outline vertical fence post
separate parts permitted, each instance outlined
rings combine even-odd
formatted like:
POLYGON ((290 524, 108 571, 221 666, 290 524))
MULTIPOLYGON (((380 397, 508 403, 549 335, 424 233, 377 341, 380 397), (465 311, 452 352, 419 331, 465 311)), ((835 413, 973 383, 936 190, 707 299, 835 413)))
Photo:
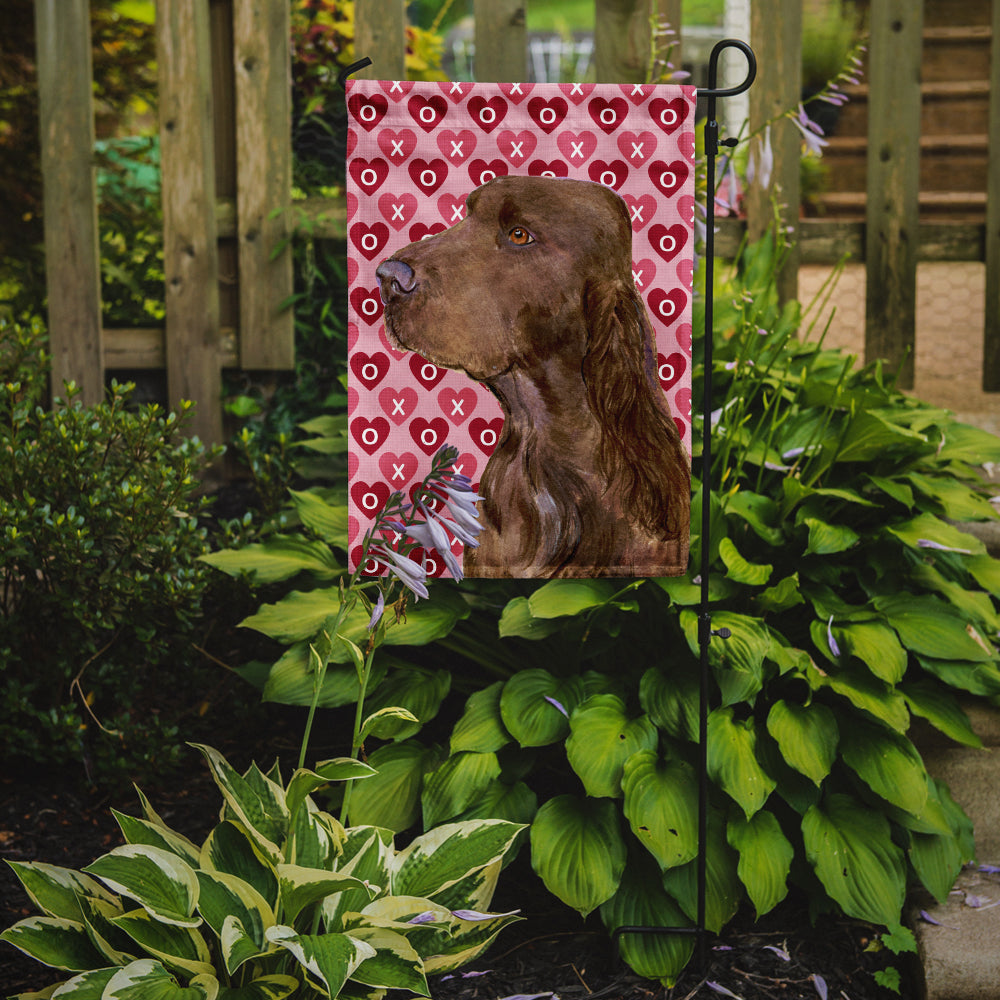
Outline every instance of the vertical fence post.
POLYGON ((291 113, 290 32, 290 8, 287 0, 261 0, 235 3, 233 10, 233 27, 236 100, 237 226, 240 295, 239 332, 240 365, 246 369, 294 369, 294 327, 292 310, 280 306, 293 292, 293 276, 288 209, 291 199, 291 140, 289 124, 291 113), (275 255, 275 248, 284 241, 285 248, 275 255))
POLYGON ((477 81, 504 82, 520 82, 526 79, 527 67, 527 48, 525 10, 525 0, 474 0, 474 28, 475 50, 474 74, 477 81))
POLYGON ((370 57, 372 65, 354 74, 357 78, 389 80, 402 80, 406 79, 405 60, 405 31, 406 25, 405 0, 364 0, 355 4, 355 58, 370 57))
POLYGON ((203 440, 215 444, 222 440, 219 338, 219 275, 216 215, 208 0, 161 0, 157 5, 156 31, 159 74, 160 127, 166 294, 166 347, 168 398, 172 405, 185 398, 198 404, 191 430, 203 440))
POLYGON ((82 403, 95 404, 103 398, 103 363, 96 183, 93 155, 94 145, 91 43, 89 0, 35 0, 41 151, 44 191, 44 223, 52 393, 61 396, 64 381, 74 380, 80 388, 82 403))
POLYGON ((597 82, 610 83, 645 83, 649 64, 650 40, 650 18, 655 0, 595 0, 594 61, 597 82))
MULTIPOLYGON (((802 4, 797 0, 762 0, 751 5, 751 39, 761 71, 749 95, 751 133, 771 119, 797 106, 801 99, 801 66, 802 4)), ((799 229, 801 135, 792 122, 784 119, 774 122, 771 131, 774 165, 769 185, 765 190, 756 178, 747 195, 748 236, 752 240, 762 237, 774 219, 773 203, 778 202, 780 226, 794 229, 791 246, 777 280, 779 298, 784 302, 796 298, 798 293, 798 272, 800 260, 799 229)))
POLYGON ((865 355, 867 362, 881 357, 900 370, 900 388, 913 387, 916 308, 916 275, 919 211, 919 181, 923 0, 872 0, 870 12, 869 90, 866 235, 866 318, 865 355))
POLYGON ((990 392, 1000 391, 1000 0, 992 0, 992 27, 989 120, 986 233, 985 257, 986 265, 986 287, 983 368, 983 390, 990 392))

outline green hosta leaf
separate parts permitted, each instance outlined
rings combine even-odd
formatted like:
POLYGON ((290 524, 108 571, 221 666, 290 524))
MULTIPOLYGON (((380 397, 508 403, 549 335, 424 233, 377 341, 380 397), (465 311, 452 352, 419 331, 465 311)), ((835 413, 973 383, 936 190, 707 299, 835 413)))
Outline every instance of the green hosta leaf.
POLYGON ((277 868, 278 873, 283 915, 285 919, 294 921, 305 907, 324 899, 328 896, 350 889, 358 889, 367 890, 362 881, 350 875, 332 871, 324 871, 295 865, 279 864, 277 868))
MULTIPOLYGON (((608 931, 613 933, 619 927, 649 926, 654 927, 689 927, 690 922, 678 905, 662 888, 655 866, 638 857, 630 858, 616 893, 600 907, 600 915, 608 931)), ((619 939, 620 955, 638 975, 657 980, 670 988, 691 957, 694 946, 693 935, 669 934, 625 933, 619 939)))
POLYGON ((314 980, 327 990, 331 997, 337 996, 347 980, 365 960, 375 957, 376 950, 365 942, 344 933, 334 933, 319 935, 299 935, 289 926, 278 925, 268 929, 267 936, 270 942, 289 951, 314 980))
POLYGON ((348 757, 340 757, 317 763, 315 770, 297 769, 289 782, 285 797, 288 813, 296 813, 306 798, 319 788, 334 781, 355 780, 369 778, 377 774, 376 769, 361 761, 348 757))
MULTIPOLYGON (((223 947, 228 971, 232 975, 243 961, 260 953, 266 949, 264 931, 276 922, 271 906, 251 885, 233 876, 217 872, 198 871, 198 878, 200 886, 199 911, 216 935, 226 944, 226 937, 230 938, 230 947, 223 947), (237 952, 232 946, 234 936, 239 943, 249 939, 250 954, 237 952), (232 928, 224 936, 224 930, 227 920, 239 922, 238 933, 232 928)), ((242 952, 248 950, 240 944, 242 952)))
POLYGON ((198 864, 199 848, 184 836, 158 823, 129 816, 112 809, 113 814, 127 842, 131 844, 143 844, 166 850, 176 855, 193 867, 198 864))
POLYGON ((727 576, 735 582, 751 586, 762 586, 767 583, 773 570, 773 564, 756 564, 748 562, 739 552, 735 544, 727 536, 719 541, 719 554, 727 569, 727 576))
POLYGON ((385 928, 360 926, 351 930, 351 936, 372 946, 375 950, 375 955, 365 960, 351 975, 352 980, 369 986, 387 989, 403 989, 422 996, 430 996, 421 957, 403 935, 385 928))
POLYGON ((804 706, 778 699, 773 705, 767 718, 767 729, 778 744, 783 758, 791 767, 810 778, 817 787, 829 773, 835 760, 839 736, 836 720, 832 711, 824 705, 814 702, 804 706))
POLYGON ((421 799, 425 829, 456 817, 478 799, 486 788, 500 775, 501 768, 494 753, 464 752, 452 755, 436 770, 426 776, 421 799))
MULTIPOLYGON (((281 704, 310 706, 316 696, 315 690, 316 676, 311 663, 309 642, 300 642, 290 646, 271 667, 263 684, 262 700, 281 704)), ((324 674, 316 707, 333 708, 356 702, 360 691, 357 674, 353 666, 341 666, 331 663, 324 674)), ((374 662, 369 682, 370 689, 376 687, 385 676, 388 657, 380 656, 374 662)), ((335 647, 343 651, 346 647, 342 642, 335 647)))
POLYGON ((996 635, 1000 630, 1000 620, 991 595, 982 591, 974 590, 948 579, 933 566, 926 562, 914 567, 911 573, 911 581, 917 586, 912 589, 923 589, 937 593, 958 612, 981 627, 989 634, 996 635))
POLYGON ((851 720, 849 737, 841 741, 840 752, 845 762, 875 793, 905 811, 917 815, 923 810, 927 797, 927 775, 920 756, 909 739, 901 734, 871 724, 855 718, 851 720))
POLYGON ((848 700, 856 707, 868 712, 899 732, 905 732, 909 724, 909 714, 901 694, 883 682, 872 676, 868 670, 843 667, 830 674, 824 674, 813 666, 806 673, 807 679, 814 689, 825 687, 848 700))
POLYGON ((869 410, 860 412, 855 416, 843 438, 836 456, 836 462, 848 462, 869 461, 879 457, 890 448, 926 444, 926 438, 920 434, 893 423, 869 410))
POLYGON ((563 739, 569 731, 569 716, 584 697, 583 684, 579 677, 560 679, 541 669, 529 669, 517 673, 505 683, 500 700, 501 715, 504 726, 522 746, 544 746, 563 739))
POLYGON ((925 719, 950 738, 963 745, 976 748, 981 747, 983 742, 973 729, 968 717, 951 691, 930 680, 906 682, 900 688, 911 712, 925 719))
POLYGON ((758 919, 781 901, 788 894, 787 880, 795 850, 783 833, 775 815, 763 809, 748 820, 737 816, 727 825, 728 844, 740 853, 737 872, 755 908, 758 919))
POLYGON ((135 845, 129 844, 114 849, 88 866, 85 871, 98 877, 113 891, 136 901, 154 918, 164 923, 184 927, 196 927, 202 921, 195 913, 199 892, 198 880, 191 866, 171 852, 144 844, 135 845))
POLYGON ((977 493, 967 485, 952 477, 944 476, 926 476, 912 471, 906 477, 917 489, 920 493, 940 506, 943 516, 953 521, 994 520, 997 514, 987 499, 977 493))
POLYGON ((477 820, 443 825, 420 835, 394 858, 392 877, 392 893, 419 896, 432 899, 462 879, 501 860, 511 846, 522 826, 501 820, 477 820))
POLYGON ((756 755, 756 732, 753 718, 738 722, 733 717, 733 708, 713 709, 708 718, 708 771, 710 778, 738 803, 748 818, 761 808, 776 784, 759 764, 756 755))
POLYGON ((346 550, 348 538, 348 507, 344 504, 330 504, 316 490, 298 491, 289 489, 289 493, 296 512, 304 525, 326 542, 346 550))
POLYGON ((986 696, 1000 695, 1000 670, 995 664, 986 662, 976 663, 965 661, 952 661, 935 659, 931 657, 918 656, 917 660, 923 669, 949 686, 977 695, 986 696))
POLYGON ((249 544, 241 548, 214 552, 198 557, 203 561, 232 576, 248 575, 257 584, 267 584, 289 579, 301 572, 306 572, 322 580, 331 579, 345 571, 343 567, 339 566, 328 545, 322 542, 310 541, 298 536, 272 535, 265 542, 249 544))
POLYGON ((20 921, 0 933, 0 940, 7 942, 43 964, 62 970, 79 971, 105 966, 105 960, 94 947, 83 924, 66 918, 35 916, 20 921))
POLYGON ((566 742, 566 754, 570 765, 581 780, 588 796, 616 798, 621 796, 622 771, 626 760, 638 750, 654 750, 658 741, 657 728, 646 715, 630 720, 626 715, 624 702, 615 695, 593 695, 575 709, 570 720, 571 733, 566 742))
POLYGON ((204 754, 217 784, 227 805, 250 833, 267 858, 275 863, 280 856, 279 846, 287 832, 288 815, 284 792, 280 786, 266 778, 256 783, 240 775, 232 768, 220 753, 205 745, 192 744, 204 754))
MULTIPOLYGON (((700 604, 701 598, 701 584, 692 582, 689 576, 681 577, 665 577, 655 578, 651 580, 669 596, 673 604, 684 607, 700 604)), ((709 600, 713 602, 724 600, 733 595, 739 588, 735 582, 720 574, 712 574, 708 579, 709 600)))
POLYGON ((532 822, 538 807, 536 794, 523 782, 519 781, 510 785, 501 780, 497 780, 490 783, 471 804, 456 819, 463 820, 496 818, 515 823, 527 825, 532 822))
POLYGON ((223 988, 219 994, 218 1000, 284 1000, 292 995, 300 984, 299 980, 290 976, 278 974, 273 974, 260 977, 245 985, 238 987, 223 988))
POLYGON ((907 521, 887 526, 886 530, 910 547, 916 549, 922 548, 921 542, 928 542, 950 549, 975 555, 985 554, 985 546, 983 542, 971 535, 951 525, 929 513, 923 513, 907 521))
POLYGON ((574 615, 606 604, 620 588, 611 581, 595 579, 557 579, 548 581, 532 593, 528 599, 529 610, 534 618, 546 619, 574 615))
POLYGON ((944 660, 965 660, 980 662, 996 659, 995 651, 971 623, 949 606, 930 596, 883 595, 874 599, 875 607, 884 614, 889 623, 897 632, 904 646, 919 654, 944 660))
POLYGON ((452 754, 460 751, 495 752, 508 743, 512 739, 503 724, 500 709, 500 697, 503 686, 503 681, 498 681, 474 693, 468 699, 462 716, 455 725, 451 736, 450 747, 452 754))
MULTIPOLYGON (((732 918, 744 896, 744 890, 737 874, 737 856, 726 841, 726 829, 723 817, 713 810, 708 820, 706 854, 706 895, 705 926, 714 933, 719 933, 724 925, 732 918)), ((686 915, 692 920, 697 920, 698 900, 698 859, 668 870, 662 876, 664 888, 679 904, 686 915)))
POLYGON ((805 600, 800 591, 799 576, 797 572, 782 579, 775 585, 764 590, 754 598, 757 607, 763 612, 771 612, 776 613, 784 611, 803 603, 805 600))
POLYGON ((958 875, 967 859, 962 849, 959 838, 953 833, 926 833, 914 832, 910 834, 909 859, 922 883, 939 903, 945 903, 958 875))
POLYGON ((607 799, 580 799, 567 794, 547 800, 538 811, 530 833, 532 866, 552 893, 585 916, 612 896, 618 888, 626 864, 626 849, 620 831, 616 805, 607 799))
POLYGON ((563 624, 556 619, 545 619, 537 618, 532 615, 527 597, 522 596, 511 599, 504 608, 499 621, 498 632, 500 638, 517 637, 533 640, 543 639, 563 629, 563 624))
POLYGON ((624 795, 624 813, 635 836, 656 860, 662 870, 688 863, 698 852, 697 782, 690 766, 678 760, 660 760, 653 750, 645 750, 634 754, 625 763, 622 784, 624 795))
POLYGON ((159 959, 170 968, 180 970, 189 975, 209 975, 213 973, 210 953, 203 937, 199 932, 191 928, 162 923, 149 915, 145 910, 138 909, 113 918, 112 923, 123 931, 148 953, 159 959))
POLYGON ((987 554, 964 559, 964 565, 979 585, 995 597, 1000 595, 1000 560, 987 554))
POLYGON ((895 501, 908 509, 912 509, 914 502, 913 492, 911 488, 901 481, 885 477, 866 475, 865 478, 877 488, 886 494, 895 501))
POLYGON ((772 498, 745 490, 741 490, 726 498, 726 515, 734 515, 742 520, 764 541, 770 546, 777 547, 782 544, 784 537, 779 508, 772 498))
POLYGON ((692 661, 680 661, 672 664, 669 673, 658 667, 651 667, 641 677, 639 692, 639 704, 655 724, 671 736, 679 740, 697 741, 699 729, 699 677, 692 661))
POLYGON ((59 917, 78 922, 84 917, 78 897, 89 896, 114 903, 116 899, 95 879, 74 870, 38 862, 7 861, 36 907, 48 916, 59 917))
POLYGON ((415 717, 415 721, 384 722, 380 728, 379 738, 392 738, 398 741, 414 736, 422 725, 435 717, 444 698, 450 689, 451 675, 446 671, 412 667, 393 671, 374 691, 366 702, 366 708, 373 711, 389 708, 401 708, 407 710, 415 717))
POLYGON ((889 823, 882 814, 843 794, 832 794, 822 803, 810 808, 803 819, 802 828, 807 858, 827 892, 841 907, 848 916, 878 924, 890 926, 899 923, 905 892, 905 867, 902 852, 892 841, 889 823))
POLYGON ((875 676, 891 685, 897 684, 906 672, 907 654, 893 630, 877 622, 860 622, 833 626, 833 633, 842 651, 856 657, 864 662, 875 676))
POLYGON ((858 540, 860 536, 848 526, 831 524, 815 518, 807 517, 803 519, 808 529, 808 542, 805 555, 829 555, 842 552, 852 547, 858 540))
POLYGON ((996 435, 980 428, 950 420, 944 432, 944 441, 936 456, 940 462, 959 461, 975 466, 988 462, 1000 462, 1000 446, 996 435))
POLYGON ((219 993, 219 982, 210 974, 198 975, 185 987, 180 986, 175 978, 157 960, 141 959, 117 971, 108 982, 101 1000, 216 1000, 219 993))
MULTIPOLYGON (((723 694, 723 702, 727 705, 752 700, 763 684, 763 665, 771 646, 770 634, 762 622, 749 616, 728 612, 714 612, 712 616, 712 627, 715 632, 726 627, 731 633, 729 637, 714 636, 709 644, 708 658, 723 694)), ((694 612, 685 610, 680 614, 680 621, 693 655, 700 656, 698 637, 698 617, 694 612)))
POLYGON ((420 797, 425 773, 437 765, 439 758, 437 752, 414 741, 406 741, 381 747, 369 756, 369 762, 377 772, 375 776, 360 783, 352 789, 350 804, 350 818, 352 825, 368 825, 386 828, 395 832, 401 832, 414 824, 420 816, 420 797))
POLYGON ((273 907, 277 905, 277 876, 272 865, 254 842, 243 825, 230 821, 223 821, 211 832, 202 847, 199 868, 211 872, 219 872, 232 875, 249 884, 273 907))

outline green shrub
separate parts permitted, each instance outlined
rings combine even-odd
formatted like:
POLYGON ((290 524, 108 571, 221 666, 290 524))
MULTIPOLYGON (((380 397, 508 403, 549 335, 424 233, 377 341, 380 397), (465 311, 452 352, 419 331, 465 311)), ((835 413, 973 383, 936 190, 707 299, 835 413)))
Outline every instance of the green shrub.
MULTIPOLYGON (((898 924, 907 885, 914 881, 943 899, 973 850, 970 822, 943 786, 929 777, 908 733, 913 717, 921 717, 961 744, 979 745, 957 696, 999 696, 1000 562, 952 522, 995 518, 975 466, 1000 459, 1000 440, 897 391, 878 363, 856 369, 851 358, 807 339, 800 305, 779 306, 773 282, 782 250, 768 239, 748 248, 716 293, 711 539, 701 539, 700 409, 704 377, 696 338, 693 377, 695 423, 692 567, 700 567, 701 544, 710 544, 712 625, 732 632, 710 644, 708 927, 718 931, 745 901, 763 915, 795 886, 807 894, 815 912, 834 909, 908 935, 898 924)), ((551 892, 584 914, 598 909, 607 926, 692 923, 696 914, 696 792, 700 582, 695 568, 688 577, 647 580, 470 581, 417 606, 397 635, 399 658, 369 687, 369 703, 403 706, 426 725, 450 690, 471 692, 442 753, 412 722, 367 750, 378 775, 357 788, 351 800, 352 820, 399 829, 485 816, 530 822, 532 862, 551 892)), ((268 699, 303 704, 311 694, 307 637, 320 628, 332 566, 342 565, 343 530, 331 506, 323 518, 310 493, 293 496, 310 543, 289 530, 243 553, 265 580, 290 579, 290 593, 245 622, 289 645, 278 663, 252 672, 268 699)), ((670 982, 692 951, 689 937, 623 937, 623 954, 637 972, 670 982)), ((326 676, 328 704, 349 704, 357 687, 347 662, 326 676)), ((342 443, 343 427, 332 421, 313 425, 333 451, 342 443)))
POLYGON ((59 990, 59 995, 85 997, 177 997, 228 1000, 334 997, 377 1000, 393 988, 428 997, 427 974, 453 970, 477 957, 517 913, 487 913, 503 860, 522 828, 502 821, 450 824, 397 850, 390 831, 361 825, 347 829, 313 802, 311 794, 329 783, 370 778, 373 769, 351 758, 339 758, 296 770, 286 787, 276 766, 265 774, 255 765, 241 775, 215 750, 201 746, 225 803, 221 819, 200 847, 166 825, 141 795, 144 819, 115 813, 126 842, 79 872, 47 864, 15 862, 10 865, 41 913, 5 930, 0 938, 54 969, 75 974, 59 990))
POLYGON ((40 352, 41 326, 0 323, 0 658, 3 677, 0 738, 5 758, 62 764, 82 757, 94 774, 126 768, 130 762, 176 752, 176 735, 166 713, 159 715, 154 680, 165 686, 191 662, 187 639, 197 623, 207 574, 196 558, 207 550, 206 533, 197 520, 204 503, 193 499, 208 454, 202 444, 184 433, 186 404, 178 417, 153 406, 129 408, 130 386, 113 385, 104 403, 83 407, 72 384, 50 410, 39 405, 45 394, 45 356, 40 352))

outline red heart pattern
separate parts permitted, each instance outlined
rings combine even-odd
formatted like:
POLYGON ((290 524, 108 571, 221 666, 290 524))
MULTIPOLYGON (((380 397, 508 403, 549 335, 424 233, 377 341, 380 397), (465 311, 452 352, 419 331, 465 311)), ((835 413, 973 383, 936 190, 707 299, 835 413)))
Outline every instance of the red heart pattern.
MULTIPOLYGON (((430 469, 430 459, 445 442, 460 449, 454 468, 474 480, 503 437, 503 419, 493 395, 459 371, 446 370, 388 341, 374 268, 408 243, 431 237, 465 218, 468 193, 495 177, 514 174, 577 178, 607 185, 625 200, 633 232, 633 282, 647 305, 656 340, 657 374, 683 438, 690 435, 691 259, 693 220, 694 88, 659 85, 559 84, 368 81, 347 81, 349 123, 347 217, 349 302, 348 332, 349 544, 352 566, 360 559, 362 536, 394 490, 408 497, 430 469)), ((438 552, 412 552, 431 575, 448 574, 438 552)), ((366 571, 383 572, 385 567, 372 558, 366 571)), ((461 545, 453 539, 453 552, 461 559, 461 545)))

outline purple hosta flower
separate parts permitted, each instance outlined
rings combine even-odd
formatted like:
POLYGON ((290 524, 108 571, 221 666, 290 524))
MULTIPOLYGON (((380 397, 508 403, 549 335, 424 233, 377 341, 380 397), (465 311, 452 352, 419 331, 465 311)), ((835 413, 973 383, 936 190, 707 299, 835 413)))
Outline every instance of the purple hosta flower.
POLYGON ((551 696, 545 695, 543 699, 552 705, 563 715, 568 718, 569 714, 566 709, 558 700, 551 696))
POLYGON ((818 156, 822 156, 822 149, 829 143, 822 137, 824 134, 822 128, 808 117, 802 104, 800 102, 797 114, 790 118, 802 136, 808 151, 818 156))
POLYGON ((917 540, 917 547, 950 552, 972 555, 972 551, 968 549, 953 547, 928 539, 921 538, 917 540))
POLYGON ((831 614, 828 620, 827 633, 828 645, 833 656, 839 658, 841 655, 841 651, 839 646, 834 637, 832 630, 833 615, 831 614))
POLYGON ((1000 874, 1000 866, 985 864, 978 866, 978 871, 987 874, 1000 874))
POLYGON ((765 190, 770 187, 774 164, 774 156, 771 141, 771 126, 767 125, 762 136, 751 147, 747 170, 747 177, 748 183, 752 184, 756 181, 765 190))
POLYGON ((732 156, 726 158, 727 163, 724 172, 724 179, 722 189, 725 194, 716 193, 715 202, 717 209, 727 213, 737 213, 741 195, 738 178, 732 156))
POLYGON ((418 597, 428 598, 429 594, 426 585, 426 570, 414 561, 384 545, 373 544, 369 547, 368 554, 386 565, 391 575, 395 576, 418 597))
POLYGON ((369 632, 373 631, 377 626, 383 615, 385 606, 384 595, 379 589, 377 600, 372 612, 367 628, 369 632))
POLYGON ((732 998, 735 1000, 742 1000, 742 998, 724 986, 716 982, 708 981, 704 984, 714 992, 732 998))
POLYGON ((432 911, 424 911, 407 921, 408 924, 418 925, 433 922, 436 920, 436 914, 432 911))
POLYGON ((514 916, 520 913, 519 909, 502 913, 489 913, 465 909, 459 909, 457 910, 451 910, 452 915, 462 920, 473 922, 485 921, 500 917, 514 916))
POLYGON ((828 988, 824 978, 817 974, 813 974, 810 978, 812 979, 814 987, 821 1000, 827 1000, 828 996, 828 988))
POLYGON ((785 962, 790 962, 790 954, 785 948, 772 945, 765 945, 763 948, 772 952, 785 962))

